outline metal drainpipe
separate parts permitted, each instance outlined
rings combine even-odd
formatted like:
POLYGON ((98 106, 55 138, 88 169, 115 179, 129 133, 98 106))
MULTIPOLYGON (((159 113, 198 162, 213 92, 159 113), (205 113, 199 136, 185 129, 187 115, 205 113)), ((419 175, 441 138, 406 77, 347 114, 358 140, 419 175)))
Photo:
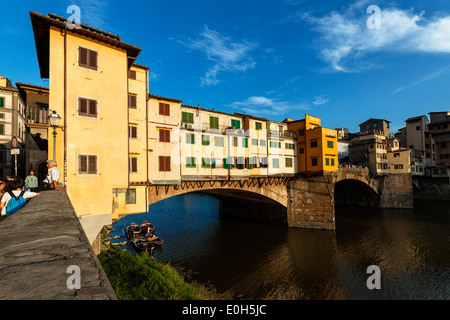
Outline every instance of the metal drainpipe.
POLYGON ((147 69, 146 72, 146 92, 145 96, 146 110, 145 118, 146 124, 146 131, 145 135, 146 141, 146 174, 147 176, 145 188, 145 212, 148 213, 148 189, 149 177, 148 156, 148 89, 149 85, 148 81, 149 73, 149 69, 147 69))
POLYGON ((64 37, 64 128, 63 132, 64 144, 64 160, 63 158, 64 164, 64 187, 67 193, 67 24, 65 24, 64 37))

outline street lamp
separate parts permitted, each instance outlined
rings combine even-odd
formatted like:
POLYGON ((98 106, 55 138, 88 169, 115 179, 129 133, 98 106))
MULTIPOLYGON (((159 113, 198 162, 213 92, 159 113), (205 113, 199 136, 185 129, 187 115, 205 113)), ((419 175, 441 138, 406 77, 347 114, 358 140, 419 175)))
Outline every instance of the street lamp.
POLYGON ((53 140, 54 138, 53 145, 53 160, 56 160, 56 136, 57 134, 56 129, 59 125, 61 118, 56 112, 57 111, 53 110, 49 117, 48 116, 50 125, 53 127, 53 140))

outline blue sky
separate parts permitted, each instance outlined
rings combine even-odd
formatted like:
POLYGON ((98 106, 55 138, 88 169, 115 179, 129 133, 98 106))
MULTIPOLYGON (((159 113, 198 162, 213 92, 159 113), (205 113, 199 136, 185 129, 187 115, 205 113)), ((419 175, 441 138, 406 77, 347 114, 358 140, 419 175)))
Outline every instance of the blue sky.
POLYGON ((431 112, 450 110, 450 2, 441 0, 380 1, 248 0, 198 0, 184 1, 178 0, 124 1, 87 0, 73 1, 59 0, 47 1, 26 0, 4 4, 0 32, 0 74, 14 81, 48 86, 48 81, 40 78, 33 35, 29 15, 29 10, 69 17, 67 6, 78 5, 81 10, 81 22, 121 36, 123 41, 139 46, 142 50, 137 62, 150 67, 150 93, 180 99, 186 104, 230 112, 245 112, 278 121, 287 118, 302 119, 306 113, 323 118, 322 125, 330 128, 347 127, 353 132, 358 130, 358 124, 372 117, 390 120, 394 130, 401 128, 406 118, 431 112), (374 11, 366 12, 370 5, 376 5, 380 10, 379 21, 374 11), (379 29, 368 28, 368 20, 374 23, 379 22, 379 29))

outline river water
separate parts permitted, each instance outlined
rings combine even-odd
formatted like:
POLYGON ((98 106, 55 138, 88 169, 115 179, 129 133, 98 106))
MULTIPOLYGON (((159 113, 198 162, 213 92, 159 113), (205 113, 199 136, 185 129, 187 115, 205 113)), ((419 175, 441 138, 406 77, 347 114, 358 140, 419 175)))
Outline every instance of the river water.
MULTIPOLYGON (((348 207, 336 207, 336 231, 298 229, 247 221, 219 218, 219 201, 208 195, 192 193, 170 198, 150 206, 148 213, 129 215, 113 223, 115 231, 109 236, 121 235, 125 226, 133 222, 139 224, 146 219, 156 226, 155 234, 166 240, 163 249, 153 251, 156 258, 185 266, 194 272, 194 279, 202 283, 210 283, 220 292, 227 292, 238 299, 279 299, 284 300, 319 299, 450 299, 450 202, 424 202, 415 204, 415 209, 407 210, 348 207), (367 268, 372 265, 378 266, 381 274, 381 289, 368 290, 367 281, 372 274, 367 272, 367 268)), ((125 249, 133 251, 128 244, 125 249)))

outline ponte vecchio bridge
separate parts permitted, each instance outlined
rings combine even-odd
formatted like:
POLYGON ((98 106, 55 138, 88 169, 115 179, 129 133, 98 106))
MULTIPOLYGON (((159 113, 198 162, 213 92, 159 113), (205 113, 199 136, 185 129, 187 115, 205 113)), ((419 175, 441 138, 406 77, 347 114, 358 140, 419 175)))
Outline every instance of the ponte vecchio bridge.
POLYGON ((323 229, 335 229, 335 204, 339 203, 355 205, 391 208, 413 208, 413 195, 412 180, 410 175, 388 175, 371 178, 368 169, 350 168, 341 168, 336 172, 325 172, 313 174, 305 174, 252 177, 241 180, 231 180, 221 177, 210 180, 195 180, 183 181, 177 185, 148 185, 148 192, 149 205, 171 197, 192 192, 201 192, 213 195, 221 200, 220 211, 225 214, 241 218, 247 218, 268 221, 295 227, 323 229))

